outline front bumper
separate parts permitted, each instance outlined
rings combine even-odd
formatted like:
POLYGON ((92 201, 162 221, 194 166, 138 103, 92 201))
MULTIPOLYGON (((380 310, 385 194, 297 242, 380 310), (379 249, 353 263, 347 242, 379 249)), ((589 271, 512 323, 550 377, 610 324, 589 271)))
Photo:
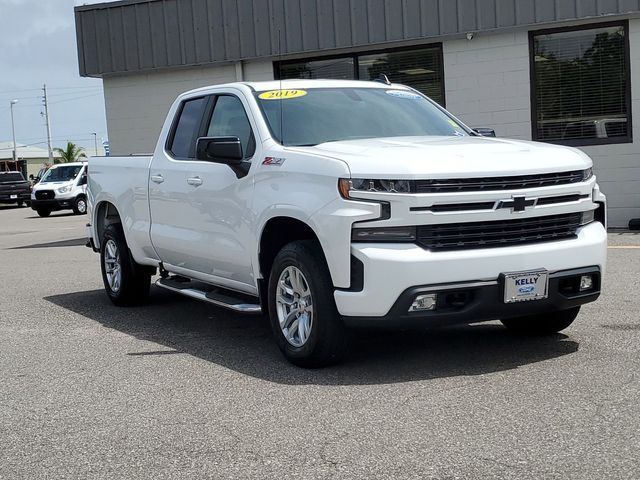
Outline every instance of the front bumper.
POLYGON ((465 284, 429 286, 411 288, 402 293, 388 314, 382 317, 344 317, 345 324, 350 327, 419 327, 464 324, 565 310, 594 301, 600 296, 601 276, 600 267, 587 267, 582 269, 568 270, 554 273, 549 276, 548 299, 508 304, 503 301, 504 285, 500 280, 465 284), (425 293, 438 293, 439 301, 436 310, 409 313, 409 309, 417 295, 425 293), (580 277, 589 274, 594 280, 593 288, 582 293, 577 290, 580 277))
MULTIPOLYGON (((504 273, 544 269, 550 272, 550 280, 562 272, 592 266, 602 274, 606 266, 607 236, 604 226, 597 221, 578 230, 577 238, 573 239, 511 247, 445 252, 430 252, 416 245, 400 244, 352 244, 351 254, 363 263, 363 278, 361 291, 336 290, 334 295, 338 310, 348 324, 362 323, 366 320, 371 325, 407 315, 408 308, 403 312, 394 309, 403 304, 403 295, 412 290, 437 286, 466 283, 479 283, 491 288, 478 297, 486 301, 492 290, 497 289, 500 275, 504 273)), ((480 310, 459 312, 467 323, 478 321, 480 313, 482 319, 497 318, 504 313, 490 303, 480 310)), ((562 304, 550 297, 549 301, 541 301, 537 306, 549 309, 562 308, 562 304)), ((526 302, 525 306, 532 308, 533 303, 526 302)), ((586 298, 583 304, 596 298, 586 298)), ((458 323, 462 320, 456 317, 454 323, 458 323)))
POLYGON ((73 208, 73 198, 54 198, 56 199, 39 200, 31 199, 31 207, 33 210, 44 209, 48 209, 53 211, 69 209, 73 208))

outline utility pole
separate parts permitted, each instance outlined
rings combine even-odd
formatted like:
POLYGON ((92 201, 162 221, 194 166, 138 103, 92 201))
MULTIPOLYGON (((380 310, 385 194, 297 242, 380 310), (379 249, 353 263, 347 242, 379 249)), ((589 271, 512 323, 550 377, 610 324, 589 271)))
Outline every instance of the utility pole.
POLYGON ((17 148, 16 144, 15 127, 14 119, 13 106, 19 101, 16 99, 10 101, 11 119, 12 130, 13 144, 13 161, 16 165, 17 168, 17 148))
POLYGON ((97 139, 97 132, 96 134, 95 132, 91 134, 94 136, 94 147, 95 155, 97 158, 98 154, 97 139))
POLYGON ((53 165, 53 155, 51 141, 51 134, 50 121, 48 109, 48 105, 46 84, 43 84, 43 90, 44 94, 43 97, 44 113, 46 121, 47 135, 48 153, 48 157, 49 165, 53 165))

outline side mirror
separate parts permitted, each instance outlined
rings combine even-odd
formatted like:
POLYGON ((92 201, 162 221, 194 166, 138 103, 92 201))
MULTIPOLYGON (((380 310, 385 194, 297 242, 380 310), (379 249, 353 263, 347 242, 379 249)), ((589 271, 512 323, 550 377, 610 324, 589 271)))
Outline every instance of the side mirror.
POLYGON ((475 132, 481 136, 488 137, 496 137, 496 133, 494 129, 481 127, 479 128, 475 128, 474 131, 475 132))
POLYGON ((243 160, 243 152, 242 145, 238 137, 202 137, 197 139, 196 152, 196 159, 199 160, 225 164, 232 166, 236 166, 241 164, 243 160))

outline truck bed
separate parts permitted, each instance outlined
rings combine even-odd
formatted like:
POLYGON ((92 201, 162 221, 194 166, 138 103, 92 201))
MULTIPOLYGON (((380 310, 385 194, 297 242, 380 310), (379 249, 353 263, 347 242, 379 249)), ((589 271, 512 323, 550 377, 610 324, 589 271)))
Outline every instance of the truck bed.
POLYGON ((149 167, 152 159, 152 155, 132 155, 128 156, 96 157, 89 159, 89 204, 91 209, 100 208, 100 202, 108 201, 122 209, 119 213, 129 245, 135 258, 152 258, 156 255, 152 251, 149 233, 150 229, 150 215, 148 197, 149 167), (135 250, 139 246, 146 246, 135 250))

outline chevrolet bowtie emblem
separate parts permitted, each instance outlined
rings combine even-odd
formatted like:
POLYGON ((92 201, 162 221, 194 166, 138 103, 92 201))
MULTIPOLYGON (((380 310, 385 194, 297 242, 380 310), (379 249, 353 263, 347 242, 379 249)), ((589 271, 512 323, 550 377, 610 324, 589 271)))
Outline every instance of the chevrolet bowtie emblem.
POLYGON ((512 212, 524 212, 527 207, 532 207, 536 205, 538 199, 528 199, 524 196, 513 196, 511 200, 505 200, 499 201, 497 208, 502 209, 508 208, 512 209, 512 212))

